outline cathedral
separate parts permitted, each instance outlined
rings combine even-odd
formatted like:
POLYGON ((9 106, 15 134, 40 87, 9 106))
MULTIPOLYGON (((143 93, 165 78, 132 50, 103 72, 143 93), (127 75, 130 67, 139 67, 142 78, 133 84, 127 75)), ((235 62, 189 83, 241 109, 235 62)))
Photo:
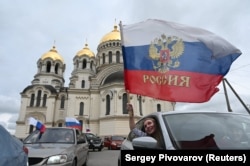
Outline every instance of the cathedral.
POLYGON ((121 45, 121 36, 117 26, 115 25, 112 31, 103 36, 98 45, 96 55, 90 50, 87 44, 73 56, 73 70, 69 79, 69 86, 64 86, 65 81, 64 77, 64 73, 66 69, 66 65, 62 56, 57 51, 55 46, 41 56, 37 62, 37 72, 30 84, 20 93, 21 97, 21 103, 19 116, 16 122, 16 131, 15 135, 19 138, 25 138, 28 134, 34 130, 33 126, 30 126, 27 120, 29 117, 33 117, 40 121, 47 127, 65 127, 65 117, 71 117, 75 118, 81 123, 83 132, 89 130, 93 133, 101 137, 109 135, 120 135, 127 136, 129 130, 128 113, 126 109, 126 105, 129 99, 134 108, 136 120, 147 114, 158 111, 170 111, 174 110, 175 103, 160 100, 144 96, 133 94, 127 94, 124 86, 123 65, 123 57, 121 45))

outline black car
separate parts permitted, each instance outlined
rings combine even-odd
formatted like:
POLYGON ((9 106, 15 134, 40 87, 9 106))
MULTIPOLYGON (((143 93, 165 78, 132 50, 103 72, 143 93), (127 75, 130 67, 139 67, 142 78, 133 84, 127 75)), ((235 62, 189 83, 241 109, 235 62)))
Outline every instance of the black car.
POLYGON ((98 151, 101 151, 104 145, 103 146, 103 142, 101 138, 92 133, 85 133, 85 134, 87 138, 87 140, 89 144, 89 149, 93 149, 93 151, 96 149, 98 149, 98 151))

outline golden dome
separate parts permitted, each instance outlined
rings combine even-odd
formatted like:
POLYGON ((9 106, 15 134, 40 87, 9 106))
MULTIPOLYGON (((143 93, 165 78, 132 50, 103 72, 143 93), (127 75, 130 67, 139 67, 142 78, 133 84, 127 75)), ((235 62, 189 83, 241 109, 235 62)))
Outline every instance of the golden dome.
POLYGON ((78 57, 85 55, 89 56, 90 57, 94 57, 95 56, 93 52, 88 48, 88 44, 85 44, 85 47, 81 50, 78 52, 77 52, 76 56, 80 56, 78 57))
POLYGON ((52 49, 50 49, 50 51, 42 55, 41 59, 43 60, 47 58, 50 58, 54 60, 54 61, 58 60, 62 62, 63 64, 64 62, 64 61, 62 57, 60 57, 62 56, 58 54, 56 48, 55 50, 55 46, 54 45, 52 49))
POLYGON ((118 30, 116 24, 114 27, 114 30, 107 34, 101 39, 100 43, 107 42, 105 41, 117 40, 121 40, 120 31, 118 30))

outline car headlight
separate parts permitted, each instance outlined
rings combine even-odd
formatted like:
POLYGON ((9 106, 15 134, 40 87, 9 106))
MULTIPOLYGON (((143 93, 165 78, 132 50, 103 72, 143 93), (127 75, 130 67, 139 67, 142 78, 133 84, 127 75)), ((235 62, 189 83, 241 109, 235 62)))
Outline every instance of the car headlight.
POLYGON ((65 163, 67 160, 67 155, 55 155, 57 156, 53 156, 49 157, 48 162, 47 160, 47 164, 54 164, 65 163))

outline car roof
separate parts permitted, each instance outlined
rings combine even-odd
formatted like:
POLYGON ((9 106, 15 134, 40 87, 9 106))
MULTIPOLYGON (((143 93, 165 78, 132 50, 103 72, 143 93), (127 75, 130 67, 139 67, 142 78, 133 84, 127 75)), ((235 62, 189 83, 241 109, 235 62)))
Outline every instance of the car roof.
POLYGON ((247 115, 249 115, 244 113, 238 112, 225 112, 219 111, 221 112, 217 111, 211 111, 195 110, 174 110, 176 111, 172 111, 158 112, 154 112, 142 117, 143 118, 148 117, 155 116, 159 117, 163 115, 167 115, 182 114, 186 114, 186 113, 190 114, 195 113, 193 114, 198 113, 208 113, 223 114, 228 114, 247 115))
POLYGON ((64 127, 46 127, 46 129, 74 129, 76 128, 64 127))
POLYGON ((46 127, 46 129, 62 129, 75 130, 79 130, 77 131, 82 132, 78 129, 69 127, 46 127))

